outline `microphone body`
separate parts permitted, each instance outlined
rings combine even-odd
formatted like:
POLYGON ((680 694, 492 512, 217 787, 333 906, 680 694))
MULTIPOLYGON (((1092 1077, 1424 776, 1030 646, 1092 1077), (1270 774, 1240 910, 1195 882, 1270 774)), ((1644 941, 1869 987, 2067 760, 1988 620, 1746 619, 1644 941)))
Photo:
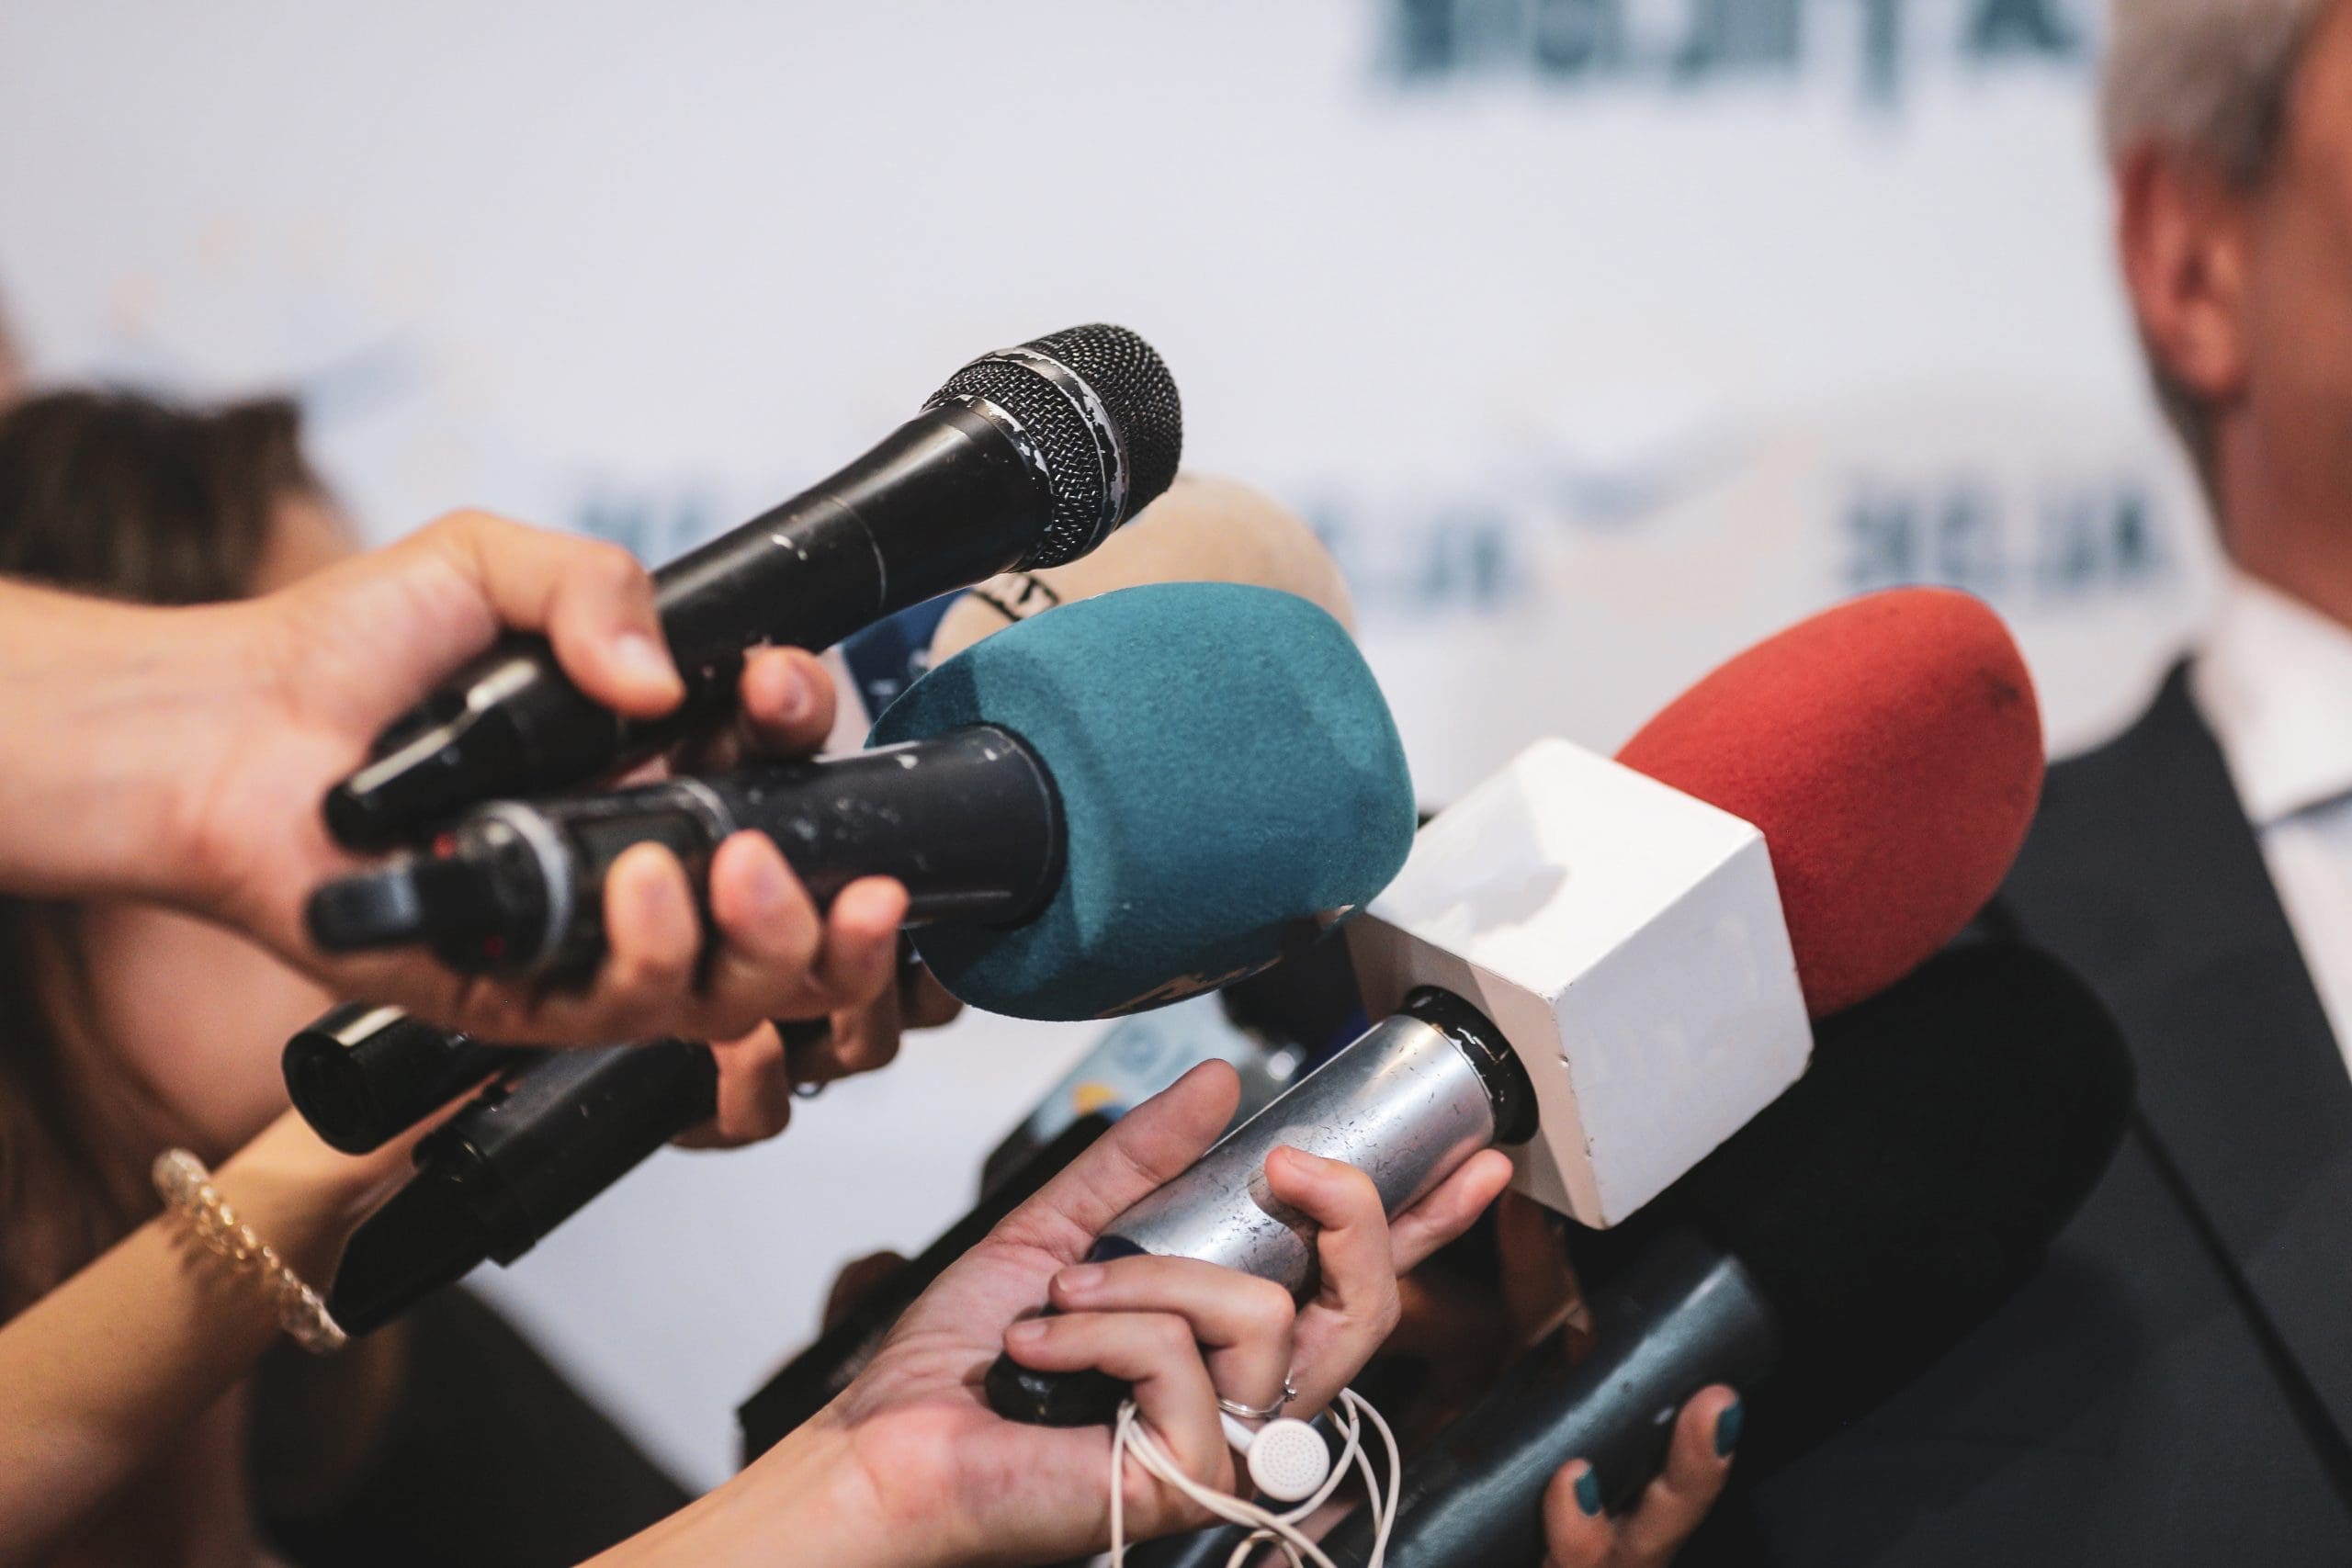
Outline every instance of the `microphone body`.
MULTIPOLYGON (((1590 1352, 1571 1366, 1556 1331, 1500 1376, 1495 1390, 1414 1457, 1398 1495, 1397 1527, 1387 1541, 1386 1560, 1406 1568, 1447 1564, 1532 1564, 1542 1559, 1542 1496, 1560 1467, 1579 1457, 1591 1464, 1609 1509, 1623 1507, 1662 1470, 1677 1417, 1689 1398, 1716 1382, 1748 1390, 1769 1376, 1779 1357, 1779 1321, 1752 1277, 1737 1259, 1685 1231, 1663 1235, 1589 1301, 1596 1334, 1590 1352)), ((1370 1562, 1372 1524, 1359 1510, 1320 1543, 1340 1568, 1360 1568, 1370 1562)))
POLYGON ((374 760, 329 792, 323 807, 330 831, 347 847, 377 849, 481 799, 545 794, 645 759, 728 707, 744 649, 776 640, 819 650, 889 613, 1023 564, 1054 564, 1091 548, 1172 479, 1181 446, 1181 414, 1172 380, 1150 347, 1124 328, 1080 327, 973 361, 937 392, 923 412, 830 479, 654 572, 657 612, 689 694, 682 708, 655 722, 630 722, 601 707, 570 682, 543 637, 510 637, 379 736, 374 760))
MULTIPOLYGON (((1636 738, 1656 776, 1555 739, 1536 742, 1421 829, 1401 871, 1349 930, 1364 999, 1375 1012, 1419 1013, 1436 996, 1476 1022, 1463 1033, 1508 1066, 1526 1109, 1523 1126, 1490 1128, 1487 1142, 1512 1142, 1522 1191, 1597 1229, 1626 1222, 1782 1097, 1805 1074, 1815 1043, 1808 1005, 1888 987, 1950 939, 1996 886, 2030 817, 2042 765, 2030 684, 2005 629, 1984 607, 1959 595, 1901 592, 1856 601, 1783 633, 1703 682, 1636 738), (1968 827, 1924 852, 1894 852, 1950 818, 1968 827), (1791 899, 1775 871, 1785 862, 1807 873, 1791 899), (1888 787, 1857 790, 1844 775, 1883 772, 1888 787), (1739 798, 1753 820, 1711 802, 1739 798), (1830 903, 1860 913, 1822 919, 1830 903)), ((1335 1155, 1372 1172, 1396 1210, 1383 1163, 1420 1158, 1413 1135, 1348 1102, 1318 1103, 1322 1077, 1390 1036, 1392 1018, 1108 1230, 1098 1252, 1178 1249, 1298 1286, 1313 1259, 1301 1236, 1272 1237, 1250 1182, 1275 1141, 1335 1155)), ((986 1381, 994 1408, 1014 1419, 1080 1423, 1110 1419, 1121 1391, 1108 1380, 1041 1379, 1001 1357, 986 1381)))
MULTIPOLYGON (((1125 1018, 1105 1032, 1039 1100, 1030 1112, 984 1159, 979 1182, 983 1198, 1026 1165, 1072 1122, 1097 1111, 1116 1120, 1206 1060, 1223 1060, 1235 1069, 1242 1087, 1233 1124, 1237 1126, 1272 1101, 1298 1077, 1307 1053, 1231 1019, 1227 1005, 1230 990, 1125 1018)), ((1333 942, 1311 950, 1318 953, 1339 946, 1333 942)))
POLYGON ((1408 998, 1403 1012, 1385 1020, 1165 1185, 1126 1210, 1097 1243, 1106 1257, 1141 1253, 1197 1258, 1272 1280, 1299 1294, 1317 1277, 1311 1222, 1271 1197, 1262 1173, 1267 1156, 1283 1144, 1353 1165, 1370 1176, 1391 1216, 1412 1205, 1476 1152, 1532 1133, 1533 1108, 1524 1073, 1491 1025, 1459 999, 1431 988, 1408 998))
POLYGON ((282 1073, 292 1104, 325 1142, 344 1153, 358 1155, 379 1148, 478 1083, 538 1057, 537 1048, 495 1045, 416 1020, 400 1009, 348 1002, 335 1006, 289 1039, 281 1057, 282 1073))
POLYGON ((916 681, 876 725, 869 752, 820 762, 775 765, 725 781, 680 781, 545 807, 498 801, 422 853, 322 886, 306 910, 315 940, 331 950, 435 940, 458 966, 569 974, 602 947, 594 885, 625 845, 652 839, 699 863, 730 827, 765 826, 821 896, 857 874, 897 873, 914 896, 914 948, 950 992, 991 1012, 1066 1021, 1150 1010, 1261 971, 1357 908, 1386 882, 1408 852, 1415 813, 1401 741, 1374 677, 1337 622, 1300 597, 1245 585, 1188 582, 1144 585, 1073 604, 983 640, 916 681))
MULTIPOLYGON (((1871 999, 1824 1020, 1813 1070, 1677 1183, 1630 1227, 1631 1259, 1592 1291, 1598 1329, 1587 1359, 1570 1368, 1541 1348, 1408 1465, 1386 1560, 1405 1568, 1464 1568, 1538 1561, 1542 1489, 1563 1463, 1591 1461, 1610 1506, 1628 1503, 1660 1468, 1679 1406, 1702 1386, 1726 1382, 1748 1401, 1747 1462, 1785 1456, 1861 1415, 1910 1382, 2030 1277, 2122 1142, 2132 1101, 2132 1058, 2113 1021, 2081 980, 2031 949, 1987 943, 1951 949, 1871 999)), ((1370 1522, 1351 1518, 1322 1543, 1337 1563, 1369 1562, 1370 1522)))
POLYGON ((703 902, 710 858, 727 838, 746 829, 768 835, 820 906, 862 875, 895 876, 908 887, 910 925, 947 918, 1008 925, 1028 918, 1050 897, 1061 873, 1063 839, 1057 797, 1047 769, 1026 744, 1003 728, 982 725, 906 744, 828 759, 769 763, 718 776, 677 778, 618 791, 534 803, 503 800, 471 811, 437 840, 431 852, 322 886, 307 910, 313 938, 329 952, 425 939, 447 965, 464 973, 522 972, 567 982, 591 976, 605 954, 602 886, 612 863, 636 843, 659 842, 677 855, 703 902))
MULTIPOLYGON (((1263 1174, 1267 1156, 1283 1144, 1355 1165, 1372 1178, 1391 1217, 1419 1201, 1478 1150, 1532 1135, 1535 1104, 1525 1073, 1491 1023, 1457 998, 1430 987, 1225 1137, 1187 1171, 1125 1211, 1105 1229, 1088 1256, 1094 1262, 1143 1254, 1199 1258, 1268 1279, 1300 1295, 1311 1288, 1317 1276, 1312 1224, 1272 1197, 1263 1174)), ((991 1407, 1010 1418, 1058 1427, 1102 1424, 1114 1418, 1128 1385, 1102 1372, 1042 1373, 1001 1355, 984 1379, 991 1407)))
POLYGON ((353 1334, 369 1332, 488 1259, 510 1264, 600 1192, 681 1133, 715 1114, 718 1067, 707 1045, 667 1039, 641 1044, 549 1052, 488 1089, 418 1145, 416 1176, 353 1233, 328 1300, 332 1315, 353 1334))

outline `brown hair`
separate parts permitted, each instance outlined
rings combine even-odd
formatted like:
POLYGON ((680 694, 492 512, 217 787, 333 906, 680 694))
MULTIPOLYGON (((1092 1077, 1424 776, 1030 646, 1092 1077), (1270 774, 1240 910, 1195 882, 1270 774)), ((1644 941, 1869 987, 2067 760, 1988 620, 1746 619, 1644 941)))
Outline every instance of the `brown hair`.
MULTIPOLYGON (((277 398, 195 411, 129 392, 74 390, 40 395, 0 412, 0 573, 156 604, 236 599, 250 592, 272 537, 276 507, 289 498, 324 494, 300 451, 298 408, 277 398)), ((78 908, 68 902, 0 897, 0 1322, 29 1304, 140 1223, 155 1207, 144 1178, 144 1160, 167 1143, 188 1141, 166 1109, 104 1050, 96 1031, 78 908)))

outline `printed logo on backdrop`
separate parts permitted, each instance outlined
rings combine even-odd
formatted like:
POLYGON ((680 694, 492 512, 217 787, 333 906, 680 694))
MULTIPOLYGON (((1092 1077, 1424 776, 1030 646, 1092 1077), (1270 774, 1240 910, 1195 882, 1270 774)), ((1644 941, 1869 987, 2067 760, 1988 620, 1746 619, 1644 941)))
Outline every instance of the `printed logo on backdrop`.
POLYGON ((2088 62, 2096 0, 1387 0, 1388 26, 1382 61, 1385 76, 1408 86, 1424 87, 1472 78, 1519 76, 1559 90, 1639 89, 1683 94, 1744 83, 1821 84, 1876 107, 1897 107, 1918 76, 2053 65, 2077 69, 2088 62))
MULTIPOLYGON (((1759 544, 1754 520, 1766 513, 1781 520, 1769 548, 1810 561, 1808 599, 1921 582, 1960 588, 2019 613, 2060 612, 2105 596, 2164 592, 2178 585, 2184 568, 2181 531, 2198 526, 2173 478, 2154 457, 2117 457, 2099 433, 2082 433, 2076 452, 2057 452, 2023 436, 2008 447, 1992 431, 1970 452, 1871 422, 1853 429, 1756 431, 1744 439, 1693 440, 1656 457, 1610 465, 1551 455, 1525 464, 1514 478, 1399 500, 1392 491, 1376 501, 1334 484, 1302 499, 1302 510, 1339 561, 1368 621, 1505 615, 1539 592, 1545 557, 1679 557, 1691 547, 1691 519, 1728 548, 1759 544), (1771 455, 1826 437, 1831 449, 1791 472, 1771 455)), ((1697 578, 1729 566, 1719 557, 1686 562, 1697 578)))
POLYGON ((1867 469, 1853 477, 1844 514, 1845 586, 1856 593, 1907 583, 1929 582, 1962 589, 1990 601, 2057 607, 2111 592, 2160 589, 2176 579, 2181 568, 2155 487, 2146 474, 2041 475, 2020 479, 1989 470, 1910 475, 1867 469))

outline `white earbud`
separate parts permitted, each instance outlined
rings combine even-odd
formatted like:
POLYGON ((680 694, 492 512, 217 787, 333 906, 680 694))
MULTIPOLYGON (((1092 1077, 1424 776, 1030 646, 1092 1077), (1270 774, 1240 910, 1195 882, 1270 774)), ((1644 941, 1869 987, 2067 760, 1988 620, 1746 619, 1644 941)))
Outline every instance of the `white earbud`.
MULTIPOLYGON (((1254 1430, 1226 1408, 1221 1416, 1229 1443, 1243 1454, 1251 1481, 1264 1495, 1292 1506, 1283 1509, 1230 1495, 1197 1482, 1183 1471, 1143 1422, 1132 1398, 1121 1404, 1110 1454, 1109 1504, 1112 1568, 1125 1562, 1124 1471, 1129 1460, 1216 1517, 1247 1527, 1251 1533, 1235 1551, 1237 1562, 1262 1541, 1275 1540, 1293 1568, 1337 1568, 1329 1555, 1296 1528, 1338 1485, 1350 1465, 1360 1474, 1375 1532, 1368 1568, 1381 1568, 1400 1500, 1401 1458, 1393 1432, 1376 1410, 1351 1390, 1341 1389, 1329 1414, 1342 1446, 1335 1460, 1322 1433, 1306 1422, 1279 1417, 1254 1430), (1362 1441, 1367 1423, 1379 1436, 1386 1459, 1385 1485, 1362 1441)), ((1286 1384, 1285 1404, 1297 1397, 1286 1384)))
POLYGON ((1242 1453, 1252 1484, 1261 1492, 1281 1502, 1295 1503, 1312 1495, 1329 1475, 1332 1456, 1323 1437, 1309 1423, 1290 1417, 1275 1418, 1254 1431, 1228 1413, 1220 1415, 1230 1445, 1242 1453))

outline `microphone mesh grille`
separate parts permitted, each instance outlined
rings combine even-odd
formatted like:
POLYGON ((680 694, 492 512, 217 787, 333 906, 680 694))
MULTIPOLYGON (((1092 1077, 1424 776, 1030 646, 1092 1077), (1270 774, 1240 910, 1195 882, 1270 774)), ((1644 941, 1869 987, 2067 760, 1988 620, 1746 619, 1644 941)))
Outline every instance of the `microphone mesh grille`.
POLYGON ((1125 447, 1131 470, 1126 505, 1121 524, 1167 490, 1178 470, 1182 441, 1182 406, 1173 378, 1159 355, 1139 335, 1120 326, 1098 323, 1073 328, 1041 338, 1029 346, 1067 365, 1091 387, 1106 407, 1125 447))
MULTIPOLYGON (((1020 423, 1045 462, 1052 492, 1052 513, 1035 546, 1018 566, 1029 570, 1057 565, 1087 553, 1108 533, 1101 522, 1107 491, 1098 446, 1085 420, 1062 389, 1040 374, 1013 361, 985 357, 961 368, 928 400, 926 407, 966 396, 984 397, 1020 423)), ((1068 329, 1022 345, 1062 364, 1088 387, 1102 405, 1125 453, 1129 469, 1124 505, 1113 526, 1125 523, 1166 489, 1175 475, 1182 445, 1181 407, 1172 378, 1156 352, 1138 335, 1116 325, 1096 324, 1068 329)))

